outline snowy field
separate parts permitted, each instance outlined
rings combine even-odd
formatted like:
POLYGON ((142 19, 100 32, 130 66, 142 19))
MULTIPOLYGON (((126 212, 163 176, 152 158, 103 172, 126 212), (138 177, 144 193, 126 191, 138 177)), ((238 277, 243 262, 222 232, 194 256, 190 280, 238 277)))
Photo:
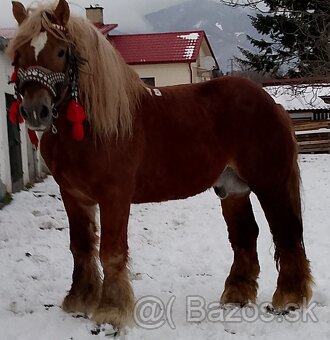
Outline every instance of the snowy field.
POLYGON ((330 253, 330 155, 307 155, 300 158, 303 186, 302 192, 305 228, 305 243, 316 283, 312 302, 306 312, 292 313, 285 316, 267 313, 264 308, 270 300, 274 291, 277 276, 273 259, 274 250, 268 227, 260 207, 254 196, 253 203, 260 230, 258 244, 261 269, 259 284, 258 307, 246 307, 242 309, 215 309, 232 261, 232 253, 227 237, 227 233, 216 196, 212 190, 186 200, 133 206, 131 212, 129 238, 131 256, 132 278, 137 302, 136 315, 137 326, 114 336, 111 326, 99 327, 81 315, 66 314, 60 308, 62 300, 71 283, 72 259, 69 250, 68 224, 57 186, 51 177, 30 190, 16 194, 12 203, 0 211, 0 340, 80 340, 116 338, 133 340, 144 339, 168 340, 173 339, 187 340, 244 339, 330 339, 330 273, 329 269, 330 253))

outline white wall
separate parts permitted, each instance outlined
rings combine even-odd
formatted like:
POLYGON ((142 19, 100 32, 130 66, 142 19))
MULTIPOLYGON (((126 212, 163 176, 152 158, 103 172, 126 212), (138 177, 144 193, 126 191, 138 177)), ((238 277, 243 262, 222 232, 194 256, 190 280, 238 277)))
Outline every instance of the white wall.
POLYGON ((144 78, 155 77, 155 86, 164 86, 181 84, 190 83, 191 81, 191 77, 190 73, 189 64, 181 63, 173 64, 158 64, 136 65, 130 66, 139 74, 140 78, 144 78))
POLYGON ((11 191, 11 178, 10 173, 9 152, 8 139, 7 124, 6 109, 5 92, 10 93, 14 91, 7 85, 8 79, 7 77, 8 73, 8 61, 5 57, 3 52, 0 50, 0 177, 2 181, 5 185, 8 191, 11 191))
MULTIPOLYGON (((214 59, 212 55, 212 53, 205 39, 203 39, 202 43, 196 63, 192 63, 193 73, 193 82, 196 83, 206 81, 211 79, 212 77, 212 70, 210 70, 206 69, 204 63, 205 65, 204 59, 207 57, 214 59)), ((214 60, 214 65, 215 65, 215 61, 214 60)))
MULTIPOLYGON (((8 81, 12 73, 13 69, 10 61, 4 53, 3 51, 0 51, 0 177, 2 181, 5 185, 8 192, 11 192, 12 188, 9 153, 8 139, 7 122, 6 106, 5 93, 14 94, 14 90, 12 85, 8 85, 8 81)), ((21 147, 22 155, 23 177, 24 184, 29 183, 28 158, 27 148, 29 143, 28 138, 26 131, 25 124, 21 124, 21 147)))

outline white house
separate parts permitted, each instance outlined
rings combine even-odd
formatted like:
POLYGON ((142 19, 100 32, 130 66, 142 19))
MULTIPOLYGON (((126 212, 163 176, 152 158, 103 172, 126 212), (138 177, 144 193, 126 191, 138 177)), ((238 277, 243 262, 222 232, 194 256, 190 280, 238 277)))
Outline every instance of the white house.
POLYGON ((5 50, 9 40, 15 35, 15 29, 0 29, 0 180, 5 185, 7 192, 15 192, 21 190, 24 186, 34 182, 40 175, 40 164, 38 152, 34 150, 28 138, 25 123, 18 127, 10 123, 8 119, 8 110, 14 98, 14 91, 13 86, 8 84, 13 68, 9 59, 5 54, 5 50))
POLYGON ((112 34, 117 25, 103 24, 103 8, 99 6, 90 6, 86 11, 87 18, 98 27, 114 47, 119 51, 126 63, 130 65, 148 85, 159 86, 164 86, 200 82, 208 80, 214 77, 219 71, 219 66, 206 35, 204 31, 174 32, 139 34, 124 34, 120 35, 112 34))
POLYGON ((204 31, 190 31, 188 32, 174 32, 143 34, 121 35, 113 35, 108 38, 121 54, 126 62, 132 67, 147 84, 158 86, 164 86, 200 82, 208 80, 212 78, 215 71, 220 69, 204 31))

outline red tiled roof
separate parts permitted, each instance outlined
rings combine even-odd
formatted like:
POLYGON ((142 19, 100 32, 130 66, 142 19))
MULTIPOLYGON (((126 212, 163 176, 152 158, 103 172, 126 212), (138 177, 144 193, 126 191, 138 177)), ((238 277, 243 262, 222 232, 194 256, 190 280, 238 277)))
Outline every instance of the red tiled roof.
POLYGON ((196 61, 202 42, 203 38, 206 38, 204 31, 192 31, 190 32, 174 32, 164 33, 142 34, 121 35, 111 36, 108 38, 113 45, 120 53, 124 59, 128 64, 138 64, 167 63, 192 62, 196 61))
POLYGON ((10 39, 14 38, 16 31, 16 29, 14 28, 0 28, 0 37, 4 38, 5 39, 10 39))
POLYGON ((98 28, 103 35, 107 35, 109 32, 118 27, 118 24, 109 24, 95 23, 94 25, 98 28))

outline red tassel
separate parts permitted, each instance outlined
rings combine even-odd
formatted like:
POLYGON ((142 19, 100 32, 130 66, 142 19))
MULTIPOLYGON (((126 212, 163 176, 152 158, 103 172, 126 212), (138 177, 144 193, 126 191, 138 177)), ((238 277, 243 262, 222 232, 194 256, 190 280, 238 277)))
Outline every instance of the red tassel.
POLYGON ((15 68, 12 75, 10 79, 10 83, 16 83, 18 79, 18 75, 17 68, 15 68))
POLYGON ((83 125, 78 123, 75 123, 73 126, 72 135, 74 139, 74 140, 81 141, 84 137, 84 132, 83 125))
POLYGON ((28 129, 28 133, 31 143, 36 147, 34 148, 38 149, 39 141, 35 131, 34 131, 30 129, 28 129))
MULTIPOLYGON (((22 102, 22 100, 17 100, 13 102, 9 110, 9 119, 12 124, 23 123, 24 121, 23 117, 19 114, 18 109, 22 102)), ((35 131, 28 129, 28 134, 31 142, 36 148, 37 150, 39 142, 39 141, 35 131)))
POLYGON ((19 99, 15 101, 14 101, 11 106, 9 110, 9 119, 12 124, 23 123, 24 120, 22 116, 20 115, 19 110, 19 106, 21 105, 22 101, 23 100, 19 99))
POLYGON ((72 135, 75 140, 80 141, 84 138, 84 133, 83 124, 82 124, 86 117, 86 115, 83 108, 80 103, 74 100, 72 100, 69 104, 67 111, 67 116, 68 120, 72 122, 73 126, 72 135))

